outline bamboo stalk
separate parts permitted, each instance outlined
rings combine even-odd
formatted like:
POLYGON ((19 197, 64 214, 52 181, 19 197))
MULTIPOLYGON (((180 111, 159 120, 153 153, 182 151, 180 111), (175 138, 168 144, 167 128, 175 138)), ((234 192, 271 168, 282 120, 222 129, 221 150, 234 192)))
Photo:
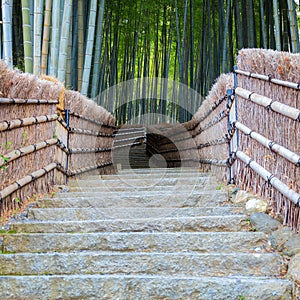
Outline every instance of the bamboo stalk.
POLYGON ((44 104, 57 104, 60 102, 57 100, 48 100, 30 99, 22 99, 4 98, 0 98, 0 104, 37 104, 35 105, 44 104))
POLYGON ((40 75, 41 68, 41 55, 42 35, 41 37, 42 31, 43 15, 44 1, 40 0, 35 0, 34 7, 34 34, 33 53, 34 51, 33 58, 33 70, 35 75, 40 75))
POLYGON ((266 181, 282 194, 298 206, 299 206, 300 202, 300 194, 299 194, 292 190, 291 189, 272 174, 257 163, 244 153, 240 151, 236 151, 236 157, 243 162, 248 166, 266 181))
POLYGON ((254 73, 253 73, 246 71, 240 70, 236 69, 238 70, 235 70, 235 73, 245 76, 262 80, 271 82, 272 83, 283 86, 291 88, 298 90, 300 90, 300 86, 299 83, 295 83, 281 80, 274 78, 269 77, 271 76, 254 73))
POLYGON ((272 110, 292 119, 296 121, 300 121, 299 117, 300 115, 300 110, 289 106, 269 98, 249 91, 244 89, 238 86, 235 90, 235 94, 242 97, 242 98, 247 99, 259 105, 272 110))
POLYGON ((41 69, 41 74, 44 74, 44 76, 47 72, 48 56, 49 46, 50 28, 51 16, 52 0, 46 0, 45 8, 44 27, 43 31, 42 50, 41 69))
POLYGON ((34 152, 38 151, 47 147, 50 146, 57 144, 58 139, 51 139, 35 144, 20 148, 21 149, 14 150, 6 154, 5 153, 6 162, 4 162, 3 158, 0 157, 0 168, 10 162, 22 156, 24 156, 34 152))
POLYGON ((16 191, 20 189, 31 182, 32 182, 38 178, 42 177, 43 176, 53 170, 57 167, 57 164, 56 163, 52 163, 47 166, 46 167, 36 171, 18 180, 14 183, 10 185, 1 191, 0 192, 0 201, 7 197, 16 191))
POLYGON ((278 154, 285 158, 297 166, 299 166, 300 164, 300 156, 284 147, 278 144, 277 144, 261 135, 253 131, 249 128, 237 121, 234 125, 235 127, 244 133, 257 141, 265 147, 278 154))
POLYGON ((33 117, 26 118, 9 121, 0 122, 0 131, 4 131, 16 128, 23 127, 35 124, 39 124, 42 123, 55 121, 58 117, 57 114, 52 114, 54 115, 50 115, 33 117))
POLYGON ((32 73, 33 69, 32 45, 31 29, 32 23, 31 25, 30 14, 30 7, 29 0, 22 0, 22 16, 23 26, 22 24, 23 32, 23 36, 24 52, 24 56, 25 72, 32 73))

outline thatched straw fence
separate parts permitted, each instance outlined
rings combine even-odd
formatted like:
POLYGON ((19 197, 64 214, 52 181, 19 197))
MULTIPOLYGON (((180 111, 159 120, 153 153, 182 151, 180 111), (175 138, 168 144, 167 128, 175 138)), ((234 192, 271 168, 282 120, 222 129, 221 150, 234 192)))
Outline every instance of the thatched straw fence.
POLYGON ((78 175, 88 171, 100 173, 112 173, 111 150, 115 120, 111 114, 77 92, 65 91, 63 85, 52 78, 40 78, 8 68, 5 63, 0 62, 0 218, 4 218, 18 212, 28 200, 36 195, 49 192, 55 184, 64 184, 70 176, 78 175))
POLYGON ((300 170, 300 149, 299 145, 300 127, 300 86, 299 82, 300 66, 300 55, 269 50, 247 49, 239 52, 235 74, 222 75, 218 80, 205 100, 191 121, 183 125, 187 128, 189 127, 198 149, 200 166, 202 170, 214 172, 221 179, 236 183, 240 187, 269 199, 273 209, 273 215, 283 215, 285 224, 299 231, 300 223, 300 170))

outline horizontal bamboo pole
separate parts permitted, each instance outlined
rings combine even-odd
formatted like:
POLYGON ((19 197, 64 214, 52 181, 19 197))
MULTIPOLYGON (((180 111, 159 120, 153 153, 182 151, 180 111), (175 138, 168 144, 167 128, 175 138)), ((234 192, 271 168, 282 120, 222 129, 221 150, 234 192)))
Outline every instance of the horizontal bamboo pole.
POLYGON ((69 177, 75 176, 80 174, 84 173, 98 169, 105 168, 103 167, 109 166, 113 164, 112 161, 108 161, 92 166, 90 166, 83 168, 75 170, 70 170, 66 171, 61 165, 58 165, 58 170, 65 174, 69 177))
POLYGON ((266 181, 282 194, 298 206, 299 206, 300 202, 300 194, 297 193, 293 190, 292 190, 272 174, 256 162, 254 161, 248 156, 244 153, 240 151, 236 151, 236 157, 243 162, 248 166, 266 181))
POLYGON ((58 140, 57 145, 61 150, 68 154, 72 154, 89 153, 93 153, 108 152, 112 151, 112 148, 72 148, 68 149, 66 145, 60 140, 58 140))
POLYGON ((69 149, 69 153, 72 154, 91 153, 111 152, 111 148, 71 148, 73 149, 69 149))
POLYGON ((5 155, 5 162, 4 159, 0 157, 0 168, 6 165, 10 162, 18 158, 40 150, 49 146, 51 146, 57 144, 58 139, 50 139, 39 143, 14 150, 6 154, 5 155))
POLYGON ((73 112, 68 113, 72 116, 77 117, 77 118, 82 119, 88 122, 101 126, 105 127, 110 128, 116 129, 116 126, 112 125, 93 119, 83 116, 74 112, 73 112))
POLYGON ((215 125, 221 121, 226 117, 229 115, 230 109, 226 109, 228 110, 224 110, 211 121, 203 126, 204 127, 200 127, 200 129, 194 134, 191 136, 194 138, 211 127, 215 125))
POLYGON ((127 130, 126 132, 120 131, 116 131, 114 132, 115 136, 123 136, 135 134, 140 134, 138 133, 142 134, 139 136, 144 137, 145 137, 145 131, 144 129, 142 130, 136 130, 128 132, 127 130))
POLYGON ((211 141, 201 144, 198 145, 197 148, 200 149, 208 147, 213 146, 224 144, 229 142, 229 141, 228 137, 221 137, 216 139, 215 139, 211 141))
POLYGON ((114 149, 123 148, 130 147, 136 145, 141 145, 144 143, 142 142, 135 142, 133 143, 126 144, 115 146, 113 146, 111 150, 113 151, 114 149))
MULTIPOLYGON (((114 139, 114 143, 124 142, 129 141, 142 140, 143 138, 143 140, 147 137, 143 136, 141 137, 134 137, 122 139, 114 139)), ((139 142, 142 143, 144 142, 139 142)))
POLYGON ((59 116, 57 120, 64 128, 68 129, 68 126, 64 120, 59 116))
POLYGON ((48 100, 30 99, 22 99, 4 98, 0 98, 0 104, 35 104, 39 105, 40 104, 47 104, 51 105, 53 104, 57 104, 60 102, 57 100, 48 100))
POLYGON ((272 110, 296 121, 300 121, 300 110, 289 106, 269 98, 252 92, 244 89, 238 86, 235 90, 235 94, 245 99, 247 99, 259 105, 272 110))
POLYGON ((43 176, 53 170, 57 167, 57 163, 52 163, 47 166, 46 167, 36 171, 18 180, 1 191, 0 192, 0 202, 5 198, 7 197, 16 191, 20 189, 26 185, 43 176))
POLYGON ((300 166, 300 156, 284 147, 278 144, 251 130, 251 129, 239 122, 237 122, 232 125, 234 126, 245 134, 250 136, 252 138, 257 141, 265 147, 278 154, 291 162, 297 166, 300 166))
POLYGON ((226 100, 228 99, 228 95, 225 95, 219 99, 215 102, 213 104, 209 110, 207 110, 207 111, 202 117, 197 120, 199 124, 200 123, 203 122, 215 109, 226 100))
POLYGON ((109 134, 98 131, 82 129, 78 128, 69 128, 69 132, 72 133, 86 135, 90 135, 100 137, 104 137, 113 138, 114 136, 114 134, 109 134))
POLYGON ((54 115, 49 115, 33 117, 26 118, 0 122, 0 131, 4 131, 12 129, 17 128, 23 127, 31 125, 54 121, 58 118, 57 114, 52 114, 54 115))
POLYGON ((270 77, 272 76, 248 72, 249 71, 237 70, 239 69, 235 70, 235 73, 249 77, 250 77, 266 81, 271 82, 275 84, 291 88, 295 89, 300 90, 300 84, 298 83, 294 83, 277 79, 270 77))
POLYGON ((223 167, 228 167, 227 161, 225 160, 209 159, 201 159, 200 158, 199 163, 204 164, 213 165, 223 167))

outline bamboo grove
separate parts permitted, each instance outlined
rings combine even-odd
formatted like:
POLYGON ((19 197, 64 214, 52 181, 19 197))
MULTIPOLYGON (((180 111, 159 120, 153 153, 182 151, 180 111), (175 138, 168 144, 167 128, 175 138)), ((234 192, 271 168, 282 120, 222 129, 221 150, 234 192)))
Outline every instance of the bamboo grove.
MULTIPOLYGON (((37 75, 51 75, 63 82, 67 88, 76 90, 94 99, 100 104, 115 112, 119 123, 125 123, 133 117, 146 112, 168 114, 183 122, 189 118, 190 114, 180 108, 182 95, 175 89, 171 90, 171 94, 177 93, 177 98, 164 91, 163 84, 158 82, 160 78, 182 83, 195 91, 201 96, 205 96, 217 77, 221 74, 232 70, 237 52, 240 48, 267 48, 295 52, 299 52, 299 2, 291 0, 110 0, 1 0, 1 40, 0 55, 9 65, 37 75), (135 92, 140 94, 133 98, 142 100, 137 103, 132 102, 124 107, 119 105, 118 95, 105 99, 97 96, 110 87, 137 78, 148 78, 146 82, 134 88, 135 92), (177 99, 177 105, 170 105, 169 98, 177 99), (156 95, 155 101, 148 101, 149 95, 156 95)), ((193 108, 197 108, 201 101, 199 97, 195 97, 193 108)))

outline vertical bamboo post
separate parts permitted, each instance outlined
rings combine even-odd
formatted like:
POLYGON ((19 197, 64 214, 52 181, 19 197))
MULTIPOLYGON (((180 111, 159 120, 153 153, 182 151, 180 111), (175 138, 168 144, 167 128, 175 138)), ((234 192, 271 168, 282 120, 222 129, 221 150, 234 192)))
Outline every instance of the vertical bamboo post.
MULTIPOLYGON (((71 110, 67 109, 65 111, 65 121, 67 125, 67 139, 66 146, 69 151, 69 144, 70 130, 69 132, 70 126, 70 111, 71 110)), ((66 156, 66 184, 68 184, 68 178, 69 162, 69 157, 70 153, 68 152, 66 156)))
MULTIPOLYGON (((228 106, 233 101, 228 117, 228 136, 232 136, 231 135, 232 129, 233 131, 232 124, 237 121, 238 121, 238 108, 237 97, 234 92, 238 84, 237 75, 234 71, 234 87, 233 91, 232 89, 227 90, 228 102, 228 106)), ((235 130, 234 134, 229 142, 229 183, 235 183, 235 179, 237 172, 236 173, 236 168, 232 165, 233 161, 233 155, 237 152, 239 144, 239 139, 238 130, 235 130)), ((234 70, 236 70, 236 67, 234 67, 234 70)))

